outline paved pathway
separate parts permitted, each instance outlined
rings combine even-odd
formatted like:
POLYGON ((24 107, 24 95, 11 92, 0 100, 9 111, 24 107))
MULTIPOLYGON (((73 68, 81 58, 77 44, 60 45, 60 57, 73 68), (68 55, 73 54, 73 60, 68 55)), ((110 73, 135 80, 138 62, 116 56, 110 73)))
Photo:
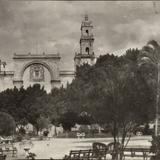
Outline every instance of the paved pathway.
MULTIPOLYGON (((113 141, 113 139, 111 138, 91 138, 77 139, 73 138, 67 139, 55 138, 51 138, 53 139, 42 141, 31 141, 33 142, 33 146, 31 147, 30 152, 32 152, 36 154, 38 156, 35 158, 52 158, 50 157, 57 159, 55 158, 60 158, 64 157, 65 154, 69 154, 69 151, 75 149, 79 150, 80 149, 88 149, 92 147, 92 143, 95 142, 101 142, 107 144, 113 141)), ((148 136, 149 137, 145 137, 143 136, 141 137, 133 137, 129 143, 128 145, 131 146, 140 146, 138 147, 148 146, 148 148, 151 144, 150 142, 152 138, 148 136)), ((18 150, 18 158, 24 158, 25 156, 24 146, 20 146, 18 142, 16 145, 16 146, 18 150)))

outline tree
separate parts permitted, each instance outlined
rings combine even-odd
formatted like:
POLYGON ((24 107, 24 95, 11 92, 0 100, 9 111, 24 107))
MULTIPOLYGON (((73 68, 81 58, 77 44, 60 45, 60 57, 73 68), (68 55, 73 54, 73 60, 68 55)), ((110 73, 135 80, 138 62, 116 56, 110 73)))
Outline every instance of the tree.
POLYGON ((78 117, 77 123, 79 124, 86 125, 90 125, 93 121, 92 116, 86 112, 84 112, 80 113, 80 115, 78 117))
POLYGON ((50 118, 46 118, 42 116, 40 116, 37 120, 36 129, 37 127, 39 131, 42 131, 42 129, 49 129, 49 126, 51 123, 49 119, 50 118))
POLYGON ((52 89, 52 91, 49 95, 50 99, 50 104, 52 104, 51 107, 51 113, 52 113, 50 117, 51 122, 55 127, 55 135, 57 135, 57 126, 59 126, 61 118, 61 114, 62 115, 67 111, 66 98, 66 89, 62 87, 58 88, 60 89, 56 88, 52 89))
POLYGON ((25 107, 24 109, 22 102, 25 98, 25 93, 26 93, 24 89, 22 87, 19 91, 17 88, 12 88, 14 89, 8 89, 0 93, 0 107, 1 105, 0 111, 8 113, 15 119, 17 128, 21 127, 27 123, 28 123, 25 117, 26 117, 25 107), (25 124, 23 123, 26 122, 25 124))
POLYGON ((37 122, 37 121, 40 117, 40 116, 45 114, 46 117, 47 112, 47 108, 46 110, 44 103, 44 98, 45 98, 47 94, 43 87, 42 88, 39 84, 35 84, 35 85, 28 87, 25 91, 25 97, 21 102, 22 110, 21 110, 23 115, 25 115, 24 117, 26 118, 29 123, 31 123, 36 129, 38 134, 39 129, 38 131, 37 122), (46 112, 44 112, 45 110, 46 112))
POLYGON ((0 107, 1 105, 0 111, 8 113, 14 117, 18 129, 23 128, 27 123, 31 123, 36 129, 38 134, 39 127, 38 123, 38 121, 41 117, 45 117, 46 118, 50 121, 54 122, 54 124, 58 125, 58 121, 60 114, 64 113, 65 108, 64 110, 65 96, 64 97, 65 89, 63 88, 58 89, 54 89, 51 94, 47 94, 43 87, 42 87, 38 84, 34 84, 36 85, 31 86, 26 89, 23 88, 23 87, 18 90, 17 88, 9 89, 6 90, 0 93, 0 107))
MULTIPOLYGON (((93 66, 89 66, 85 65, 81 66, 77 72, 77 76, 71 85, 67 88, 67 92, 69 97, 68 99, 70 103, 69 107, 73 108, 79 113, 85 111, 90 114, 91 114, 95 122, 102 125, 106 124, 110 126, 112 134, 114 138, 115 150, 117 143, 121 143, 121 150, 125 147, 130 139, 131 133, 136 125, 144 122, 148 121, 153 118, 153 107, 154 99, 152 90, 139 70, 138 62, 139 50, 135 49, 131 49, 127 51, 126 55, 119 57, 112 55, 107 54, 98 58, 97 63, 93 66), (85 75, 82 74, 85 73, 85 75)), ((120 158, 122 160, 122 154, 120 158)))
POLYGON ((12 116, 4 112, 0 112, 0 135, 5 136, 9 136, 14 134, 15 133, 15 129, 16 127, 15 122, 12 116))
POLYGON ((140 65, 147 66, 149 65, 151 69, 147 69, 151 76, 148 79, 150 80, 147 82, 151 82, 150 85, 154 86, 152 88, 155 90, 154 93, 156 101, 155 106, 156 113, 155 124, 155 135, 158 136, 156 135, 160 134, 160 128, 158 128, 158 124, 160 119, 159 113, 160 113, 159 109, 160 99, 159 100, 160 92, 160 53, 160 45, 154 40, 152 40, 148 42, 146 46, 143 47, 141 52, 140 59, 140 65), (150 72, 151 70, 152 68, 152 72, 150 72), (152 81, 151 80, 152 78, 152 81))
POLYGON ((60 121, 65 131, 71 131, 71 127, 74 127, 77 121, 78 116, 75 112, 71 111, 69 111, 65 113, 61 116, 60 121))
MULTIPOLYGON (((90 109, 91 113, 95 118, 99 124, 107 123, 110 127, 112 131, 112 134, 114 138, 114 143, 120 143, 121 150, 126 146, 129 140, 131 135, 129 135, 133 130, 136 124, 148 121, 153 118, 153 108, 154 100, 153 96, 152 91, 148 85, 145 80, 139 72, 138 64, 137 62, 138 58, 131 59, 128 55, 121 57, 117 57, 113 58, 113 54, 110 59, 112 62, 108 63, 109 55, 106 55, 106 64, 104 59, 102 64, 99 59, 96 65, 94 74, 96 74, 97 78, 93 79, 92 78, 93 82, 89 85, 94 85, 90 91, 88 95, 90 100, 90 109), (127 137, 127 142, 125 142, 127 137)), ((132 50, 127 52, 131 54, 132 54, 132 50)), ((122 154, 120 158, 122 160, 122 154)))

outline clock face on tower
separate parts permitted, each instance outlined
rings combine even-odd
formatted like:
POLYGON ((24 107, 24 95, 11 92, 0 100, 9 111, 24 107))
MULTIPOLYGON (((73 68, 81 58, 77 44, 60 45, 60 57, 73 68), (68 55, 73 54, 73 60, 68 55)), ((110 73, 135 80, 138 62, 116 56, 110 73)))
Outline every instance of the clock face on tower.
POLYGON ((34 64, 30 66, 30 81, 35 82, 40 82, 44 81, 44 67, 40 64, 34 64))

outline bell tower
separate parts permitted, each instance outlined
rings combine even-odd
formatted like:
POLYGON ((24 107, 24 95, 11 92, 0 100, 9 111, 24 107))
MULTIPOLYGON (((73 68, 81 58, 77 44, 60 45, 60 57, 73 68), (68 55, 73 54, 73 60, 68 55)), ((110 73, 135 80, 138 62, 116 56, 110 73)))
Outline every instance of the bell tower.
POLYGON ((95 57, 93 49, 94 38, 92 30, 93 30, 93 28, 92 21, 89 20, 88 15, 85 15, 83 22, 82 20, 81 29, 80 46, 80 53, 76 53, 75 56, 74 60, 75 62, 75 67, 78 66, 85 64, 83 63, 88 63, 89 65, 93 65, 95 62, 95 57))

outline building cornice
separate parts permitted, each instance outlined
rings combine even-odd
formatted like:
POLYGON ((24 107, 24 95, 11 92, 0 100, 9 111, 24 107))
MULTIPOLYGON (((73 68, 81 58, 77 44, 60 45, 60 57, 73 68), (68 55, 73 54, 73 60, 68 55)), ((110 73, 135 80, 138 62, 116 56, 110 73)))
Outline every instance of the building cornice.
POLYGON ((44 54, 46 53, 40 54, 30 54, 32 53, 24 54, 17 54, 15 53, 13 57, 13 59, 61 59, 61 58, 60 54, 44 54))
POLYGON ((90 55, 91 54, 87 55, 89 54, 82 54, 78 53, 80 54, 76 54, 74 58, 74 59, 77 58, 81 59, 82 58, 87 58, 85 59, 91 58, 95 58, 95 55, 94 54, 90 55))
POLYGON ((60 76, 75 76, 75 71, 63 70, 60 71, 60 76))
POLYGON ((0 71, 0 75, 3 76, 13 76, 14 75, 14 71, 0 71))

